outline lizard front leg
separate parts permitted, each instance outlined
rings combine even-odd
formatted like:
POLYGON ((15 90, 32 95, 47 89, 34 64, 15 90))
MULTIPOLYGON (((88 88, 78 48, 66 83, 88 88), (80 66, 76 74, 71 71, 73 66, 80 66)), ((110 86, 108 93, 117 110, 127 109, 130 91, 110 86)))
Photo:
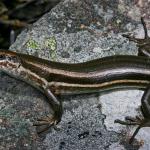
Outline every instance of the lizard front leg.
POLYGON ((122 35, 125 37, 129 39, 129 41, 132 41, 136 43, 138 47, 138 54, 139 56, 143 56, 150 57, 150 37, 148 35, 148 31, 146 27, 146 24, 142 16, 141 18, 141 22, 143 26, 144 32, 144 38, 142 39, 137 38, 133 37, 132 37, 129 35, 122 35))
POLYGON ((46 88, 44 91, 44 93, 46 96, 49 103, 50 104, 53 111, 54 112, 52 116, 51 114, 37 120, 37 122, 32 125, 36 126, 49 125, 41 131, 37 133, 45 132, 43 131, 47 130, 50 126, 51 128, 51 126, 56 127, 57 124, 61 121, 62 113, 63 113, 62 102, 58 100, 56 96, 53 94, 49 88, 46 88))

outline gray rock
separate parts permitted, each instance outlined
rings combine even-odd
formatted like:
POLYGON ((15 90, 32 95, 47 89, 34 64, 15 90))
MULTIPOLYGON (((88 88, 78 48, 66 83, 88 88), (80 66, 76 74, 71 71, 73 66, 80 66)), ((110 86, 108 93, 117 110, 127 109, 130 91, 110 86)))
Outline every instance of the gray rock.
MULTIPOLYGON (((149 145, 148 141, 150 138, 147 130, 143 129, 141 131, 137 136, 138 140, 134 142, 134 145, 127 144, 129 137, 136 128, 130 127, 122 126, 112 123, 116 119, 123 119, 127 115, 137 115, 141 111, 137 111, 137 108, 139 108, 142 91, 132 90, 134 91, 122 91, 74 96, 70 96, 62 97, 64 108, 64 113, 61 121, 58 126, 61 130, 55 131, 52 127, 49 132, 38 137, 35 129, 32 125, 35 120, 51 111, 43 95, 38 91, 26 84, 1 73, 0 76, 0 129, 0 149, 17 149, 62 150, 68 150, 72 149, 77 150, 81 149, 84 150, 95 150, 99 149, 103 150, 110 149, 148 149, 149 145), (143 139, 145 144, 141 146, 139 141, 143 139)), ((121 1, 73 0, 64 0, 35 23, 26 29, 18 36, 16 42, 9 48, 18 52, 30 54, 43 58, 55 61, 74 63, 75 62, 81 62, 110 55, 119 54, 125 55, 123 54, 137 55, 137 48, 135 43, 131 42, 121 36, 122 33, 132 32, 138 30, 143 31, 142 27, 139 21, 140 17, 136 15, 144 11, 137 5, 128 1, 121 1)))

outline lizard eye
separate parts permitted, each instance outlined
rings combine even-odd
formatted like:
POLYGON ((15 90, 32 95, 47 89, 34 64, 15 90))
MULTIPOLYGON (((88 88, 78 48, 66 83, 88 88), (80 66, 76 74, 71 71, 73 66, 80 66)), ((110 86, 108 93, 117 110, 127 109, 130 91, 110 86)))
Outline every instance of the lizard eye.
POLYGON ((8 61, 10 61, 14 63, 17 63, 18 62, 18 58, 15 56, 8 56, 6 57, 8 61))
POLYGON ((0 55, 0 60, 4 60, 6 58, 5 55, 0 55))
POLYGON ((6 57, 8 61, 11 61, 11 57, 9 56, 6 57))
POLYGON ((8 56, 5 58, 9 61, 14 62, 12 63, 17 63, 18 61, 17 57, 15 56, 8 56))

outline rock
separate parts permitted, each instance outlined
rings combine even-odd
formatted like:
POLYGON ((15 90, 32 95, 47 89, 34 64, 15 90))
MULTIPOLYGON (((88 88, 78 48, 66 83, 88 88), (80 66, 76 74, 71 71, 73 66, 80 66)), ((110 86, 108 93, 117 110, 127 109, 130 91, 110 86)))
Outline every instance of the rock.
MULTIPOLYGON (((92 94, 62 97, 64 108, 64 113, 61 121, 58 126, 61 130, 55 131, 52 127, 49 132, 38 137, 35 129, 32 125, 36 119, 48 113, 51 110, 45 100, 45 97, 38 91, 22 81, 16 80, 2 73, 1 72, 0 89, 0 120, 0 149, 36 149, 41 150, 45 149, 60 150, 79 149, 94 150, 99 149, 103 150, 110 149, 142 149, 149 145, 148 141, 150 138, 146 130, 142 129, 143 133, 137 135, 138 140, 134 142, 134 145, 127 144, 130 135, 131 137, 130 129, 133 133, 135 129, 131 127, 121 126, 113 123, 113 119, 124 119, 125 115, 137 115, 140 111, 135 110, 140 106, 140 99, 142 95, 142 91, 130 91, 130 90, 105 93, 92 94), (142 147, 140 140, 145 139, 145 143, 142 147)), ((136 44, 121 36, 122 33, 132 32, 138 30, 143 31, 142 26, 139 21, 140 17, 131 17, 132 14, 136 15, 136 11, 131 9, 134 8, 142 13, 142 9, 136 5, 127 1, 121 2, 114 1, 80 0, 64 0, 35 23, 26 29, 18 36, 16 42, 9 48, 19 52, 24 53, 55 61, 67 62, 72 63, 77 62, 81 62, 110 55, 119 54, 126 54, 137 55, 137 49, 136 44), (132 13, 127 13, 128 11, 132 11, 132 13), (61 55, 66 53, 65 57, 61 55)))

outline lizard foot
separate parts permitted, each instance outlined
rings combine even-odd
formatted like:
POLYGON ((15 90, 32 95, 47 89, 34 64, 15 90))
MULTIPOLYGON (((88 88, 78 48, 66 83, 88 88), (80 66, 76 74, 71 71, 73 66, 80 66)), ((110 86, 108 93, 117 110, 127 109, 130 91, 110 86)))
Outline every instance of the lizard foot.
POLYGON ((37 133, 39 134, 47 130, 51 127, 55 127, 53 128, 57 130, 58 128, 56 126, 60 120, 61 119, 59 119, 56 117, 51 115, 47 115, 47 116, 41 118, 37 120, 38 121, 34 123, 33 126, 41 126, 45 125, 46 127, 37 133))
POLYGON ((117 119, 113 122, 118 123, 124 125, 140 125, 143 121, 143 119, 137 116, 135 118, 133 117, 127 116, 126 118, 125 116, 125 121, 124 121, 117 119))
POLYGON ((137 127, 129 141, 129 143, 130 145, 133 141, 139 130, 143 127, 150 127, 150 119, 148 118, 141 118, 137 116, 135 118, 128 116, 126 118, 125 116, 125 121, 124 121, 117 119, 113 122, 118 123, 124 125, 138 125, 138 127, 137 127))

